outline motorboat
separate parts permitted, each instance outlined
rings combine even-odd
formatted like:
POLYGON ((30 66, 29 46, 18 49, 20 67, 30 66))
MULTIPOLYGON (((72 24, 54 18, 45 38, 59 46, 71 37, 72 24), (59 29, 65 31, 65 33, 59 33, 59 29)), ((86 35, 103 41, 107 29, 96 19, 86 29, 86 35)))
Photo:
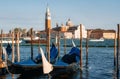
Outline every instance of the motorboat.
POLYGON ((42 44, 46 44, 46 42, 47 42, 45 38, 34 37, 33 36, 32 41, 30 37, 26 37, 22 39, 24 40, 23 41, 26 43, 27 43, 40 44, 38 43, 42 44))
POLYGON ((91 39, 88 41, 95 42, 103 42, 104 40, 104 38, 99 38, 101 39, 91 39))

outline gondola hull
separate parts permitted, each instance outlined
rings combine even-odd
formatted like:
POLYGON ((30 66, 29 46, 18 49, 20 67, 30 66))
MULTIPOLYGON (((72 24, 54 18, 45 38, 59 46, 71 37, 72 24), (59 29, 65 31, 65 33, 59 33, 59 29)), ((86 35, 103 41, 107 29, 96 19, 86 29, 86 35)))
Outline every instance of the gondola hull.
POLYGON ((34 63, 30 64, 32 63, 28 64, 29 63, 25 64, 20 64, 12 63, 9 61, 8 67, 10 72, 13 74, 20 74, 31 73, 35 73, 40 72, 38 73, 43 73, 43 69, 42 64, 34 64, 36 63, 32 64, 34 63))
MULTIPOLYGON (((9 66, 9 71, 13 74, 39 74, 43 75, 44 74, 43 71, 43 65, 42 64, 30 65, 23 65, 15 64, 11 64, 11 66, 9 66)), ((50 73, 52 76, 66 74, 70 74, 74 72, 79 69, 79 67, 77 63, 72 63, 74 64, 66 65, 53 65, 53 71, 50 72, 50 73)))
POLYGON ((43 72, 42 65, 30 66, 25 66, 17 65, 13 65, 9 67, 10 72, 13 74, 19 74, 32 73, 41 73, 42 75, 43 72))

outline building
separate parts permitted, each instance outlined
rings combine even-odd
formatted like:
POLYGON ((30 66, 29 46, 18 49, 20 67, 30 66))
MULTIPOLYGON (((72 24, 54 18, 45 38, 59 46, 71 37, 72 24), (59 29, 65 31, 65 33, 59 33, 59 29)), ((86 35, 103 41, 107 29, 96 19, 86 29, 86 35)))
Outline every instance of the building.
MULTIPOLYGON (((75 26, 69 27, 68 31, 72 33, 73 34, 73 38, 79 39, 80 37, 80 25, 75 26)), ((84 25, 82 23, 82 38, 86 38, 87 36, 87 31, 85 29, 84 25)))
MULTIPOLYGON (((60 38, 64 38, 64 37, 68 39, 71 39, 72 37, 72 33, 70 32, 65 32, 59 31, 59 36, 60 38)), ((58 34, 58 31, 51 30, 51 38, 55 38, 58 34)), ((46 32, 45 31, 41 31, 39 32, 40 38, 46 38, 46 32)))
MULTIPOLYGON (((115 38, 115 30, 105 30, 103 31, 103 38, 105 38, 105 39, 114 39, 115 38)), ((116 36, 117 36, 117 35, 116 36)), ((117 37, 116 37, 117 38, 117 37)))
POLYGON ((48 31, 46 30, 51 29, 51 14, 49 8, 50 7, 47 7, 45 17, 45 31, 48 31))
MULTIPOLYGON (((73 25, 72 21, 69 18, 68 21, 66 22, 66 25, 61 24, 61 26, 56 25, 57 27, 53 28, 52 30, 54 30, 54 31, 59 31, 63 33, 66 33, 66 34, 64 34, 65 37, 68 37, 69 34, 69 38, 75 38, 75 39, 79 39, 80 38, 80 25, 73 25), (66 32, 67 32, 67 33, 66 32), (71 35, 71 36, 70 35, 71 35)), ((84 25, 82 24, 82 37, 85 38, 87 37, 87 32, 84 25)))
MULTIPOLYGON (((53 28, 51 29, 51 22, 51 14, 49 8, 47 7, 45 15, 45 31, 41 31, 40 33, 40 37, 45 38, 46 38, 47 34, 46 36, 46 31, 47 33, 49 28, 50 29, 50 33, 51 33, 50 37, 52 38, 56 38, 55 37, 58 31, 59 31, 60 38, 64 38, 65 37, 70 39, 73 38, 77 39, 75 38, 79 39, 80 37, 80 25, 74 25, 70 19, 68 19, 68 22, 67 20, 66 25, 62 24, 59 26, 57 23, 56 26, 57 27, 53 28)), ((85 29, 84 25, 82 25, 82 37, 85 38, 87 37, 87 31, 85 29)))
MULTIPOLYGON (((90 34, 90 37, 88 38, 97 39, 103 38, 106 39, 114 39, 115 37, 115 30, 111 30, 97 29, 90 29, 88 30, 90 34)), ((116 38, 117 38, 117 37, 116 36, 116 38)))
POLYGON ((91 30, 90 34, 90 38, 94 39, 98 39, 103 38, 103 30, 101 29, 93 29, 95 30, 91 30))

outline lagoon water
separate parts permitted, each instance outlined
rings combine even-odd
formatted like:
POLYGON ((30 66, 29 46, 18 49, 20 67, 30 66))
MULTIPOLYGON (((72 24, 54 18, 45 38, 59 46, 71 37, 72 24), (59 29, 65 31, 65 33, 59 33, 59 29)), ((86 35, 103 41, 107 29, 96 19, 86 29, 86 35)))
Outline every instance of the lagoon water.
MULTIPOLYGON (((68 76, 68 79, 117 79, 115 75, 114 62, 114 48, 112 47, 114 43, 113 40, 107 40, 103 42, 92 43, 90 42, 89 44, 94 46, 90 47, 89 46, 88 53, 88 62, 86 65, 86 48, 84 47, 82 48, 83 52, 82 53, 83 64, 82 73, 79 69, 76 73, 72 73, 74 74, 68 76), (100 47, 95 47, 97 46, 102 46, 100 47)), ((18 74, 19 75, 13 74, 15 75, 11 74, 8 74, 0 76, 0 79, 48 79, 48 76, 34 75, 24 75, 26 76, 22 75, 18 74)), ((22 45, 20 47, 21 61, 23 61, 30 58, 30 46, 22 45)), ((61 41, 60 52, 61 54, 59 55, 63 56, 64 54, 64 45, 63 40, 61 41)), ((38 45, 34 45, 34 57, 37 56, 38 52, 38 45)), ((79 45, 79 40, 74 40, 75 42, 75 44, 79 45)), ((71 44, 70 40, 67 40, 67 45, 71 45, 71 44)), ((68 52, 70 51, 71 47, 67 47, 66 50, 68 52)), ((41 44, 41 46, 44 50, 45 52, 45 46, 42 46, 41 44)), ((85 46, 85 41, 83 41, 83 46, 85 46)), ((120 79, 120 76, 119 77, 120 79)))

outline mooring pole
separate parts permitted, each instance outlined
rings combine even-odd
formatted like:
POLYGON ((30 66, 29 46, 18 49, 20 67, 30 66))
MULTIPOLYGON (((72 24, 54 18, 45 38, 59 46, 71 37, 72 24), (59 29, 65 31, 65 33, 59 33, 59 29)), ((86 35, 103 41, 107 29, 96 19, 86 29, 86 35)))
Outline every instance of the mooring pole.
MULTIPOLYGON (((60 32, 58 28, 57 30, 57 39, 58 51, 58 60, 60 56, 60 32)), ((57 22, 56 25, 57 29, 59 25, 58 24, 57 22)))
POLYGON ((20 62, 20 56, 19 43, 19 32, 17 32, 17 61, 20 62))
POLYGON ((38 52, 40 52, 39 47, 40 49, 40 34, 39 32, 39 36, 38 45, 38 52))
POLYGON ((1 28, 1 38, 0 49, 0 59, 2 59, 2 46, 3 34, 3 30, 1 28))
POLYGON ((47 56, 49 63, 50 61, 50 28, 48 28, 47 31, 47 51, 48 55, 47 53, 48 58, 47 56))
MULTIPOLYGON (((66 36, 64 35, 64 56, 66 54, 66 36)), ((64 33, 65 34, 65 33, 64 33)))
POLYGON ((14 32, 12 32, 12 61, 14 64, 15 60, 14 49, 14 32))
POLYGON ((115 30, 114 37, 114 66, 116 66, 116 32, 115 30))
POLYGON ((48 58, 50 63, 50 28, 47 30, 49 30, 48 33, 49 34, 48 37, 48 58))
POLYGON ((58 60, 60 56, 60 34, 58 29, 58 60))
POLYGON ((15 31, 15 62, 17 62, 17 33, 15 31))
POLYGON ((31 59, 33 59, 33 28, 30 29, 31 33, 31 59))
POLYGON ((118 26, 118 30, 117 43, 117 69, 116 67, 117 71, 117 79, 119 76, 119 58, 120 46, 120 24, 116 25, 118 26))
POLYGON ((89 31, 87 29, 87 33, 86 44, 86 66, 88 63, 88 43, 89 35, 89 31))
POLYGON ((82 24, 80 24, 80 66, 82 69, 82 24))
POLYGON ((58 40, 57 33, 55 32, 56 33, 55 36, 55 44, 57 47, 58 40))

